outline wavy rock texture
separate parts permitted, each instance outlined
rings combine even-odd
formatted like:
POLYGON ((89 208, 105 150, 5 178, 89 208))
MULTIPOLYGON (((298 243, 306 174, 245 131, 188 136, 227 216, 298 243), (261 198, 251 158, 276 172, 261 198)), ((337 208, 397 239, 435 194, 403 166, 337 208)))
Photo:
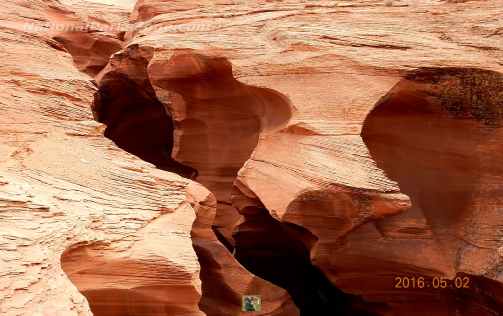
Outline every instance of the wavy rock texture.
POLYGON ((158 95, 164 100, 173 118, 173 123, 176 129, 172 156, 176 160, 190 166, 198 171, 197 181, 204 185, 215 194, 219 202, 217 217, 213 225, 219 235, 223 236, 226 244, 233 246, 232 232, 236 224, 240 219, 239 213, 231 205, 232 184, 239 170, 250 156, 258 142, 259 135, 265 132, 279 129, 287 123, 291 115, 291 108, 285 96, 271 89, 266 89, 242 84, 233 77, 231 63, 224 58, 180 52, 172 56, 167 63, 160 60, 153 62, 149 65, 149 75, 158 95))
MULTIPOLYGON (((153 55, 151 48, 142 48, 137 45, 130 45, 127 49, 114 55, 109 64, 97 79, 99 89, 95 96, 92 109, 97 120, 107 125, 104 135, 115 141, 117 145, 164 170, 199 179, 203 173, 189 165, 182 164, 171 158, 171 153, 175 151, 176 137, 174 125, 179 123, 171 119, 172 112, 159 101, 151 85, 152 80, 147 67, 153 55)), ((194 189, 194 196, 199 197, 195 201, 202 201, 200 208, 204 211, 197 219, 192 234, 194 246, 201 266, 201 280, 203 284, 203 298, 200 303, 201 309, 210 315, 241 315, 241 295, 261 293, 262 298, 262 314, 273 315, 297 315, 298 311, 286 291, 248 272, 219 241, 211 228, 217 220, 217 202, 213 195, 209 196, 199 189, 194 189)), ((245 118, 254 116, 243 111, 245 118)), ((235 89, 240 92, 245 88, 239 86, 235 89)), ((223 124, 224 120, 215 120, 217 124, 223 124)), ((211 152, 201 150, 202 156, 211 152)), ((213 117, 202 117, 210 122, 213 117)), ((165 73, 177 75, 173 70, 165 73)), ((264 110, 258 104, 258 110, 251 109, 257 111, 264 110)), ((190 70, 183 62, 184 69, 190 70)), ((219 92, 218 88, 210 91, 219 92)), ((221 116, 226 113, 220 110, 221 116)), ((232 189, 232 182, 228 186, 232 189)))
POLYGON ((89 304, 96 315, 203 315, 198 306, 201 295, 200 267, 189 236, 197 213, 189 201, 194 200, 187 190, 192 182, 175 174, 163 172, 118 148, 103 136, 105 126, 94 121, 90 107, 96 88, 89 77, 77 71, 70 54, 55 48, 48 32, 36 33, 22 27, 23 23, 37 23, 41 25, 49 21, 52 8, 61 5, 53 1, 8 2, 0 11, 1 19, 10 23, 0 30, 2 68, 0 125, 2 129, 0 172, 0 315, 91 315, 89 304), (88 298, 87 302, 78 289, 88 298))
POLYGON ((242 294, 262 294, 264 315, 398 315, 471 316, 503 314, 503 248, 500 156, 503 77, 502 1, 318 1, 189 1, 139 0, 128 18, 137 28, 127 32, 50 32, 21 29, 22 23, 99 19, 101 27, 124 20, 126 12, 116 7, 84 3, 30 0, 9 2, 0 11, 1 41, 7 43, 0 51, 4 78, 1 103, 4 159, 0 161, 3 206, 0 236, 0 313, 8 315, 89 315, 89 306, 96 315, 239 315, 242 294), (395 276, 452 277, 462 275, 470 276, 470 289, 394 289, 395 276))
MULTIPOLYGON (((219 145, 212 154, 222 158, 223 153, 236 149, 233 138, 198 117, 218 117, 218 110, 206 105, 204 113, 192 112, 200 101, 212 102, 218 85, 213 78, 225 79, 225 64, 209 62, 224 57, 231 62, 233 78, 244 84, 272 90, 284 97, 294 113, 286 127, 283 123, 269 131, 261 121, 257 145, 235 180, 234 206, 244 217, 226 226, 217 224, 217 228, 226 227, 225 240, 233 231, 236 255, 251 272, 289 288, 265 265, 272 255, 257 255, 266 243, 256 237, 278 241, 277 249, 291 245, 292 249, 276 260, 292 256, 303 262, 302 247, 293 246, 291 234, 263 230, 265 222, 257 226, 253 208, 237 205, 251 198, 260 210, 266 209, 275 221, 302 228, 295 238, 305 244, 312 264, 340 290, 359 295, 368 302, 386 303, 369 309, 381 314, 428 313, 435 315, 491 315, 502 311, 496 299, 501 278, 499 219, 500 215, 496 193, 497 168, 484 153, 495 145, 499 128, 493 124, 480 124, 485 118, 445 115, 428 123, 410 107, 438 108, 449 113, 449 108, 470 106, 479 98, 491 108, 488 119, 501 110, 501 95, 490 91, 501 91, 501 26, 496 17, 501 14, 500 1, 458 3, 395 1, 386 6, 376 1, 303 3, 299 2, 258 2, 246 5, 229 3, 138 1, 132 20, 144 23, 141 29, 127 35, 130 45, 153 48, 154 53, 148 69, 159 100, 173 113, 175 133, 173 158, 196 169, 210 171, 196 164, 200 147, 211 143, 213 131, 219 130, 219 145), (395 275, 453 276, 457 273, 472 275, 472 290, 409 293, 393 288, 395 275), (404 134, 392 121, 380 123, 376 115, 385 102, 391 102, 414 116, 419 125, 404 134), (430 68, 421 83, 424 96, 413 96, 400 88, 421 68, 430 68), (374 144, 369 134, 360 135, 364 124, 383 125, 382 137, 399 146, 374 144), (395 175, 385 164, 396 165, 394 154, 411 158, 395 175), (458 163, 452 150, 476 150, 458 163), (408 152, 407 140, 421 146, 421 155, 408 152), (471 149, 468 143, 487 136, 486 145, 471 149), (407 184, 428 189, 419 199, 407 184), (474 189, 474 179, 486 178, 482 189, 474 189), (495 71, 479 79, 477 69, 489 69, 495 71), (246 262, 250 252, 265 262, 246 262), (246 233, 255 236, 256 247, 247 243, 246 233), (462 148, 450 141, 460 129, 457 139, 462 148), (469 101, 471 89, 480 91, 469 101), (445 66, 453 71, 442 78, 445 66), (477 133, 471 133, 463 125, 473 127, 477 133), (478 171, 481 164, 492 171, 478 171), (439 106, 449 99, 454 105, 439 106), (403 135, 396 140, 387 133, 403 135), (471 216, 463 209, 471 209, 471 216)), ((234 101, 234 108, 246 105, 246 99, 234 101)), ((284 280, 297 277, 294 272, 286 273, 284 280)), ((320 280, 313 288, 323 289, 324 280, 320 280)), ((219 208, 222 217, 229 218, 228 212, 219 208)), ((291 293, 301 286, 294 284, 291 293)))
POLYGON ((51 37, 59 43, 72 55, 75 65, 79 70, 92 76, 97 75, 108 63, 110 56, 121 49, 123 41, 124 31, 121 31, 121 27, 124 28, 129 24, 128 19, 128 14, 126 10, 112 6, 106 6, 98 3, 86 2, 79 0, 63 0, 64 7, 50 6, 46 13, 52 26, 50 33, 51 37))

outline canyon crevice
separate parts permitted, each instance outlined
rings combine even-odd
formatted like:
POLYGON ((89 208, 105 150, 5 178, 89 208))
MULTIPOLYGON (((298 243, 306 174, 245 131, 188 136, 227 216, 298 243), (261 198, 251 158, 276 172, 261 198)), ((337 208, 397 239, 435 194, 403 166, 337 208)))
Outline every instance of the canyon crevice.
POLYGON ((214 193, 218 202, 218 208, 213 227, 223 243, 232 251, 234 243, 232 233, 240 218, 239 212, 231 205, 232 185, 239 170, 250 156, 257 144, 260 134, 280 129, 288 123, 292 110, 286 97, 277 91, 242 84, 233 77, 231 63, 224 58, 208 56, 187 52, 176 53, 167 61, 158 58, 149 64, 149 76, 156 91, 171 115, 175 129, 175 143, 172 155, 173 159, 198 170, 197 181, 214 193))
MULTIPOLYGON (((297 315, 297 310, 284 290, 248 272, 232 255, 217 238, 221 236, 215 228, 221 219, 229 220, 229 211, 222 211, 218 196, 225 195, 230 196, 233 178, 239 167, 240 151, 252 151, 262 129, 274 128, 275 120, 283 120, 276 115, 269 115, 274 118, 268 120, 269 100, 275 101, 284 108, 272 109, 287 112, 283 115, 288 117, 288 107, 276 93, 240 84, 232 77, 230 64, 222 59, 217 60, 207 59, 208 69, 195 74, 190 72, 200 69, 191 67, 203 64, 204 56, 180 55, 159 63, 160 67, 178 67, 185 72, 180 74, 175 70, 162 71, 172 77, 152 80, 152 48, 133 45, 121 52, 116 53, 102 73, 96 78, 98 89, 92 107, 95 118, 106 125, 104 136, 110 138, 121 148, 164 170, 174 172, 202 183, 216 191, 208 195, 202 190, 192 186, 188 193, 194 196, 193 203, 198 212, 191 235, 193 244, 201 266, 202 296, 199 307, 208 315, 233 315, 241 313, 241 296, 245 294, 261 293, 263 313, 271 315, 297 315), (212 161, 210 147, 223 149, 223 154, 215 156, 212 161), (153 89, 150 82, 167 86, 163 91, 153 89), (237 122, 236 127, 230 129, 223 124, 229 120, 237 122), (238 99, 245 101, 240 108, 233 108, 233 102, 238 99), (180 107, 187 104, 187 100, 195 100, 190 110, 180 107), (249 137, 251 142, 244 141, 235 149, 231 146, 249 137), (170 92, 162 98, 163 103, 156 97, 164 91, 170 92), (192 113, 197 116, 182 117, 181 113, 192 113), (196 128, 205 124, 210 127, 196 128), (234 274, 240 278, 228 276, 234 274), (191 76, 184 77, 186 72, 191 76)), ((85 295, 92 302, 98 300, 97 305, 109 306, 110 310, 92 309, 98 315, 119 315, 125 311, 119 309, 129 304, 111 304, 101 292, 99 296, 85 295)), ((128 309, 130 314, 169 313, 169 309, 159 302, 146 302, 144 310, 134 311, 135 305, 128 309), (155 312, 148 309, 149 305, 158 306, 159 311, 155 312)), ((76 285, 81 289, 80 281, 76 279, 76 285)), ((241 157, 242 164, 247 157, 241 157)), ((135 296, 136 292, 127 295, 135 296)), ((239 213, 231 209, 239 217, 239 213)))
POLYGON ((0 8, 0 74, 1 141, 0 176, 0 315, 70 315, 125 316, 198 315, 219 316, 248 315, 242 308, 243 295, 261 295, 261 310, 252 315, 494 316, 503 314, 503 221, 501 156, 503 99, 502 1, 367 1, 341 2, 275 1, 235 2, 138 0, 134 8, 79 0, 14 0, 0 8), (396 288, 396 277, 454 280, 456 276, 468 279, 468 288, 396 288))

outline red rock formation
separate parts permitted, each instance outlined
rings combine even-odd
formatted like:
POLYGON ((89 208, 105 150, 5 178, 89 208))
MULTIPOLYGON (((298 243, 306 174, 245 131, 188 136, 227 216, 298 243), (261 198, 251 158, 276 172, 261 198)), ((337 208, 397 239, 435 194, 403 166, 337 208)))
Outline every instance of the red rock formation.
POLYGON ((0 194, 0 315, 90 315, 89 305, 96 315, 239 315, 242 294, 262 294, 263 314, 280 316, 338 314, 471 316, 503 314, 501 216, 499 199, 502 82, 501 1, 362 1, 346 2, 268 1, 240 2, 139 0, 129 19, 136 28, 126 33, 54 33, 22 27, 26 23, 79 22, 88 18, 103 26, 122 20, 126 11, 77 1, 9 1, 0 10, 0 39, 7 47, 0 51, 3 72, 0 127, 5 133, 0 150, 0 194), (395 288, 395 276, 452 278, 457 275, 469 278, 470 289, 395 288), (165 170, 191 177, 206 186, 214 195, 200 185, 165 170), (90 78, 76 69, 96 77, 97 91, 90 78))
POLYGON ((164 315, 203 315, 198 306, 200 295, 197 263, 193 261, 188 264, 187 250, 191 248, 189 234, 191 225, 194 219, 194 211, 189 205, 184 205, 171 215, 161 216, 141 230, 137 240, 132 244, 117 242, 109 244, 74 245, 63 254, 61 260, 62 267, 70 279, 86 297, 94 315, 113 316, 164 315))
POLYGON ((57 1, 16 1, 3 4, 0 10, 0 20, 9 22, 0 32, 0 39, 3 43, 1 72, 6 80, 0 81, 1 110, 0 125, 2 132, 0 170, 0 315, 49 315, 54 316, 91 315, 91 308, 98 316, 105 308, 109 315, 126 315, 125 307, 135 315, 176 312, 191 315, 203 315, 198 306, 201 295, 200 267, 189 236, 197 213, 188 202, 194 199, 187 191, 192 182, 175 174, 163 172, 120 149, 103 135, 105 126, 94 121, 90 106, 96 89, 90 77, 78 71, 68 53, 58 48, 43 26, 50 21, 46 14, 57 1), (27 27, 26 23, 34 23, 36 27, 27 27))
POLYGON ((175 147, 172 155, 174 159, 197 170, 198 172, 197 180, 215 194, 219 202, 217 216, 213 225, 217 232, 223 236, 228 244, 233 245, 232 234, 236 224, 241 219, 238 213, 231 205, 230 197, 233 183, 238 171, 249 157, 257 144, 260 133, 278 129, 287 123, 291 114, 291 109, 286 98, 276 91, 246 85, 239 82, 232 76, 232 66, 226 59, 183 52, 172 56, 168 61, 158 59, 149 65, 149 75, 156 90, 163 100, 172 116, 175 129, 175 147))
MULTIPOLYGON (((375 227, 384 240, 388 245, 395 249, 408 245, 417 253, 430 258, 437 257, 437 261, 415 261, 414 270, 418 273, 433 276, 441 274, 452 277, 459 272, 497 278, 497 264, 494 260, 499 244, 495 233, 502 224, 500 191, 499 187, 503 173, 496 162, 500 157, 498 146, 501 123, 503 75, 499 73, 474 69, 442 68, 421 70, 410 74, 390 91, 368 116, 364 125, 362 136, 378 166, 384 170, 389 177, 398 182, 401 190, 411 198, 412 206, 407 212, 375 223, 375 227)), ((447 300, 449 308, 465 309, 469 315, 484 315, 488 313, 487 307, 481 308, 488 297, 477 295, 460 303, 454 298, 458 295, 471 295, 485 280, 473 277, 473 288, 441 293, 450 298, 444 298, 436 292, 429 293, 423 290, 419 299, 410 295, 409 300, 424 302, 426 296, 433 301, 447 300)), ((407 266, 394 266, 389 260, 389 255, 380 254, 376 250, 373 275, 367 278, 371 285, 366 290, 378 296, 385 290, 389 281, 394 275, 411 273, 407 266)), ((411 259, 405 251, 401 254, 397 253, 396 261, 406 262, 411 259)), ((419 304, 402 299, 392 304, 419 304)), ((359 249, 349 242, 347 246, 355 253, 359 249)), ((414 308, 399 306, 402 310, 414 308)), ((501 307, 493 307, 500 312, 501 307)))
POLYGON ((114 70, 106 71, 99 79, 99 90, 93 103, 93 112, 96 119, 107 126, 104 135, 114 141, 118 146, 163 170, 175 172, 186 177, 193 178, 196 174, 195 170, 176 161, 171 158, 171 153, 173 149, 173 138, 174 130, 172 120, 163 105, 157 99, 154 91, 148 80, 146 72, 147 59, 140 54, 136 56, 133 48, 129 48, 130 54, 116 54, 110 67, 114 70), (131 59, 131 64, 126 71, 120 67, 114 68, 115 63, 127 62, 127 58, 131 59), (134 74, 130 74, 131 69, 135 69, 134 74))
POLYGON ((81 71, 93 76, 97 75, 108 63, 110 56, 121 49, 122 45, 124 31, 119 29, 128 25, 127 12, 125 9, 101 5, 101 4, 70 0, 65 2, 66 6, 49 6, 46 13, 48 17, 51 37, 62 45, 71 55, 77 68, 81 71))
MULTIPOLYGON (((209 159, 209 168, 184 160, 182 164, 172 159, 170 153, 182 151, 173 144, 179 144, 180 140, 173 141, 173 135, 181 135, 171 125, 180 123, 171 117, 180 117, 181 109, 173 113, 170 107, 164 107, 152 90, 150 69, 146 65, 151 64, 152 52, 149 48, 141 48, 133 44, 126 51, 115 54, 102 74, 97 78, 99 87, 93 105, 93 112, 96 118, 107 125, 104 135, 115 141, 118 146, 154 164, 160 168, 187 176, 201 178, 201 174, 215 172, 212 168, 218 165, 219 160, 213 162, 209 159), (199 165, 203 171, 190 168, 199 165)), ((247 271, 218 240, 211 228, 217 220, 216 201, 214 196, 196 186, 189 190, 194 197, 194 207, 200 210, 192 232, 193 244, 202 267, 201 274, 203 297, 200 303, 201 310, 210 315, 240 315, 242 295, 259 293, 262 297, 262 314, 273 315, 295 315, 299 312, 285 291, 247 271)), ((242 111, 235 110, 236 115, 245 117, 240 123, 255 119, 260 121, 260 114, 266 111, 266 106, 250 102, 243 104, 242 111)), ((202 118, 202 123, 213 120, 222 125, 225 117, 219 119, 217 115, 225 115, 225 111, 215 111, 202 118)), ((253 89, 235 83, 237 92, 253 89)), ((208 91, 216 94, 222 92, 223 85, 208 91)), ((187 64, 177 63, 181 69, 190 70, 187 64)), ((247 131, 255 137, 259 132, 251 128, 247 131)), ((213 136, 213 142, 218 141, 217 129, 213 136)), ((157 304, 153 302, 144 302, 145 306, 157 304)), ((223 187, 228 190, 232 189, 232 183, 227 183, 228 188, 223 187)), ((162 73, 177 74, 173 70, 162 73)), ((166 64, 173 65, 172 60, 167 60, 166 64)), ((198 145, 193 139, 189 144, 198 145)), ((231 160, 233 155, 223 156, 231 160)), ((225 100, 224 96, 215 100, 225 100)), ((201 105, 200 112, 206 109, 201 105)), ((191 110, 197 113, 197 107, 191 110)), ((210 150, 200 152, 208 154, 210 150)), ((225 166, 225 160, 219 164, 225 166)), ((99 305, 108 305, 106 301, 99 305)))
POLYGON ((253 314, 264 315, 298 315, 299 311, 286 291, 254 275, 245 269, 218 240, 211 227, 215 220, 216 214, 216 201, 213 195, 208 196, 205 190, 201 190, 199 186, 195 186, 188 189, 198 201, 203 201, 196 204, 195 207, 198 211, 198 216, 193 226, 192 235, 193 244, 201 265, 202 297, 199 307, 208 315, 246 315, 250 312, 242 312, 242 295, 261 295, 262 305, 261 311, 253 314))

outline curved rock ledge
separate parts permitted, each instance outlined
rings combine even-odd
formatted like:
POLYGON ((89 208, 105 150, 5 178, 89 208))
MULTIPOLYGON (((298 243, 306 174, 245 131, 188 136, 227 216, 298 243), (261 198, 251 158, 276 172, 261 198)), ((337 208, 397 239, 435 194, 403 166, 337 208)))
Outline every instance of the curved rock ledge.
POLYGON ((261 315, 323 315, 326 307, 343 315, 377 315, 490 316, 502 314, 502 251, 500 192, 501 95, 502 87, 501 1, 318 1, 279 1, 231 2, 139 0, 127 23, 136 27, 128 32, 54 32, 43 25, 53 22, 79 23, 90 19, 103 27, 126 19, 127 11, 77 0, 19 0, 5 2, 0 10, 0 64, 1 154, 0 164, 0 314, 5 315, 210 315, 241 315, 241 295, 260 294, 263 300, 261 315), (396 289, 395 276, 453 277, 458 275, 470 278, 470 289, 396 289), (213 194, 189 177, 207 186, 213 194))
MULTIPOLYGON (((153 50, 149 47, 142 47, 133 44, 113 56, 109 64, 97 78, 98 88, 92 107, 96 119, 107 125, 104 135, 113 140, 118 146, 139 157, 154 164, 159 168, 193 178, 205 185, 204 174, 215 173, 215 177, 221 176, 217 167, 231 169, 232 164, 225 160, 233 155, 221 155, 223 160, 212 161, 208 157, 206 168, 193 162, 179 159, 180 147, 179 130, 171 126, 185 123, 174 118, 180 118, 181 108, 174 108, 171 99, 159 98, 159 87, 155 95, 150 82, 159 83, 152 80, 153 50)), ((188 189, 194 209, 199 210, 192 231, 192 240, 201 267, 202 297, 198 306, 208 315, 244 315, 241 305, 242 295, 260 294, 262 299, 261 315, 298 315, 298 310, 286 291, 250 273, 237 261, 218 239, 212 227, 217 226, 219 217, 229 220, 219 207, 214 195, 198 185, 194 184, 188 189)), ((146 286, 129 292, 113 292, 122 297, 138 297, 128 301, 112 301, 99 289, 86 290, 85 283, 89 281, 76 278, 74 282, 90 301, 94 312, 100 315, 119 315, 127 310, 131 315, 142 314, 182 313, 183 300, 171 301, 169 287, 157 285, 153 290, 146 286), (163 292, 166 298, 155 301, 147 299, 146 293, 159 298, 163 292), (171 307, 176 301, 178 309, 171 307)), ((242 117, 241 126, 251 138, 257 137, 261 119, 269 124, 270 129, 276 122, 264 114, 271 110, 266 102, 261 102, 260 93, 265 94, 260 89, 243 86, 231 78, 225 79, 226 85, 221 85, 218 80, 212 85, 211 77, 204 81, 205 73, 200 84, 209 87, 206 91, 193 82, 185 86, 208 93, 222 96, 202 99, 228 107, 233 104, 225 104, 227 99, 251 99, 233 112, 238 118, 242 117), (258 121, 259 125, 253 124, 247 131, 246 123, 250 121, 258 121), (228 87, 236 84, 235 91, 228 87)), ((224 123, 230 114, 214 105, 215 112, 204 103, 191 110, 194 114, 202 111, 204 122, 214 126, 224 123)), ((191 69, 184 59, 179 60, 175 57, 164 61, 156 60, 160 67, 179 67, 187 72, 191 69)), ((219 134, 210 130, 206 137, 214 142, 220 141, 219 134)), ((239 138, 243 135, 231 130, 220 131, 225 135, 239 138)), ((232 190, 232 178, 230 174, 227 187, 220 191, 230 196, 225 190, 232 190)), ((198 151, 186 145, 198 145, 193 141, 187 144, 184 137, 182 143, 195 153, 198 151)), ((152 275, 153 280, 164 270, 158 266, 152 275)), ((201 150, 202 156, 192 156, 199 159, 210 151, 201 150)), ((225 144, 233 144, 238 142, 229 140, 225 144)), ((151 269, 144 263, 141 269, 151 269)), ((175 79, 175 87, 179 88, 179 82, 175 79)), ((177 75, 175 71, 162 72, 177 75)), ((193 130, 181 131, 190 134, 193 130)), ((237 151, 246 150, 238 146, 237 151)), ((124 265, 135 265, 126 261, 124 265)), ((113 273, 102 273, 107 277, 113 273)), ((231 209, 235 214, 239 215, 236 210, 231 209)), ((173 268, 167 267, 166 273, 173 268)), ((188 95, 187 99, 195 98, 188 95)), ((117 267, 112 264, 111 269, 117 267)))
MULTIPOLYGON (((423 291, 416 297, 410 293, 407 301, 391 302, 400 310, 410 310, 422 306, 423 311, 454 308, 462 309, 471 314, 488 315, 501 313, 503 309, 500 298, 486 305, 485 301, 493 301, 492 295, 479 290, 492 283, 497 294, 503 290, 498 272, 500 264, 497 227, 502 225, 500 190, 503 173, 496 162, 501 155, 499 149, 503 103, 503 74, 484 70, 468 68, 439 68, 419 70, 409 74, 384 96, 368 116, 363 126, 362 137, 378 166, 383 169, 390 178, 397 181, 402 191, 411 198, 412 206, 407 212, 376 222, 374 227, 381 237, 377 244, 386 242, 389 248, 396 250, 409 246, 422 256, 438 258, 442 261, 420 261, 404 256, 405 252, 397 253, 396 261, 402 266, 392 266, 389 254, 374 252, 374 273, 382 276, 367 290, 376 296, 383 296, 378 292, 386 290, 385 282, 397 274, 406 274, 412 271, 430 276, 445 275, 451 278, 462 273, 472 275, 473 283, 469 289, 446 291, 442 293, 423 291), (423 306, 425 299, 432 300, 431 308, 423 306)), ((360 247, 349 243, 353 253, 360 247)))
POLYGON ((188 51, 175 52, 167 61, 154 57, 148 68, 149 77, 158 96, 166 106, 173 119, 175 140, 172 155, 173 159, 198 170, 197 180, 215 194, 219 203, 216 220, 213 224, 216 232, 231 251, 234 244, 232 233, 240 217, 237 211, 231 205, 232 184, 239 170, 255 148, 260 134, 277 130, 288 123, 292 110, 286 97, 277 91, 242 84, 233 77, 232 66, 229 61, 221 57, 206 56, 188 51))

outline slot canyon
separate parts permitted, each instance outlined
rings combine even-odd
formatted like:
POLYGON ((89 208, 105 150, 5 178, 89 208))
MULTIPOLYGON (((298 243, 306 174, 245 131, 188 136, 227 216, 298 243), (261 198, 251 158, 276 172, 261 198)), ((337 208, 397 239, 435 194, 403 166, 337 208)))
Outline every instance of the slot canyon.
MULTIPOLYGON (((231 65, 225 59, 213 59, 198 55, 183 55, 171 57, 162 73, 171 77, 154 81, 157 86, 181 96, 183 101, 175 96, 166 109, 157 99, 147 79, 143 79, 143 89, 119 70, 108 71, 100 80, 99 89, 95 96, 93 107, 96 118, 107 125, 104 135, 112 140, 121 148, 165 170, 188 177, 187 168, 170 157, 175 145, 177 159, 197 168, 197 177, 190 173, 195 180, 214 190, 217 206, 212 226, 213 232, 242 265, 254 274, 288 291, 299 309, 301 315, 316 315, 324 311, 355 315, 359 312, 351 306, 354 299, 335 288, 310 262, 308 249, 291 235, 292 229, 285 229, 264 210, 260 216, 244 216, 242 225, 233 227, 229 219, 241 218, 243 212, 238 212, 231 200, 234 178, 257 144, 260 133, 277 128, 288 121, 289 109, 284 97, 270 90, 265 90, 241 84, 232 77, 231 65), (218 231, 223 228, 229 230, 232 239, 222 238, 223 234, 218 231), (186 108, 177 108, 177 102, 181 103, 186 108), (174 144, 173 134, 180 135, 174 144), (191 114, 182 119, 180 113, 191 114), (241 241, 235 244, 234 235, 241 241), (260 242, 260 236, 269 236, 260 242), (289 269, 281 268, 285 265, 291 265, 289 269), (230 126, 225 122, 236 122, 230 126), (211 148, 220 149, 216 153, 211 148), (174 123, 179 129, 173 129, 174 123)), ((142 296, 135 291, 111 293, 93 290, 85 293, 95 315, 113 315, 162 314, 162 310, 155 312, 148 309, 164 304, 148 301, 148 295, 142 296), (128 300, 136 302, 128 309, 128 300), (118 302, 110 302, 114 297, 118 297, 118 302)), ((193 243, 201 265, 202 301, 220 289, 221 285, 213 283, 212 276, 214 272, 207 268, 214 259, 204 245, 193 243)), ((89 279, 83 277, 90 272, 68 272, 70 276, 79 274, 73 281, 80 289, 89 279)), ((127 56, 120 57, 137 66, 140 57, 132 48, 127 56)), ((74 253, 62 258, 63 270, 72 271, 67 262, 74 262, 74 253)), ((138 80, 138 73, 143 73, 143 69, 130 76, 138 80)), ((212 311, 202 309, 210 315, 212 311)))
POLYGON ((1 132, 0 157, 0 316, 248 316, 503 316, 503 189, 503 50, 500 0, 478 1, 294 1, 30 0, 13 0, 0 7, 1 132), (245 310, 245 296, 260 296, 260 303, 251 310, 245 310))
POLYGON ((143 160, 153 164, 159 169, 174 172, 188 178, 194 178, 198 171, 179 163, 170 157, 173 147, 173 125, 170 117, 162 104, 158 101, 152 88, 148 83, 137 83, 123 74, 117 73, 109 73, 101 79, 99 92, 95 95, 93 110, 98 121, 104 123, 107 127, 104 133, 105 137, 113 140, 115 144, 126 151, 139 157, 143 160))

